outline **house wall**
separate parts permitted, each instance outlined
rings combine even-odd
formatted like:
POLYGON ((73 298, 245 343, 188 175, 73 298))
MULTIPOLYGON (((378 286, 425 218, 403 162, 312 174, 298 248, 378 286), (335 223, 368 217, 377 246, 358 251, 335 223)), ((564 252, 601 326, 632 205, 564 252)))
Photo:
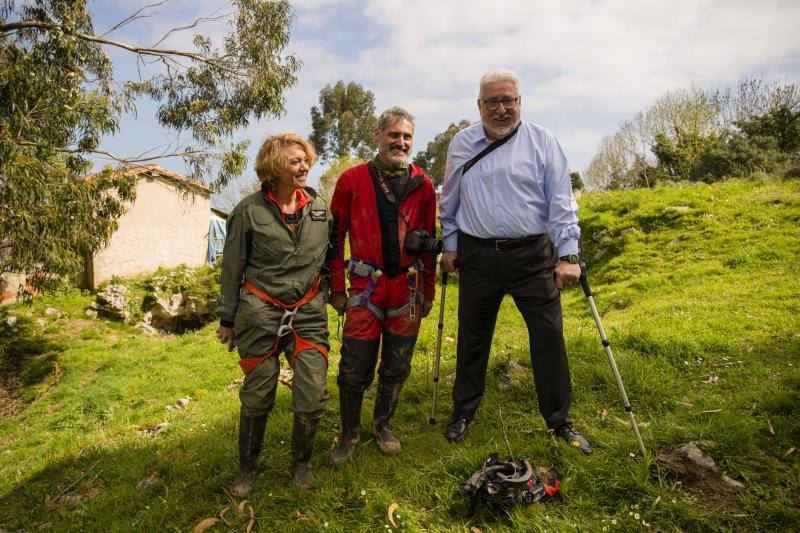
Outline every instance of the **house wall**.
POLYGON ((93 260, 94 273, 91 288, 113 276, 128 277, 154 272, 158 267, 174 267, 184 263, 190 266, 200 266, 204 264, 208 248, 207 238, 209 226, 210 206, 210 196, 202 193, 187 194, 171 182, 154 178, 143 178, 138 180, 136 201, 118 221, 119 227, 112 237, 108 246, 96 254, 93 260))
POLYGON ((24 285, 26 280, 26 275, 17 273, 5 273, 0 276, 0 303, 12 302, 16 301, 18 292, 20 285, 24 285))

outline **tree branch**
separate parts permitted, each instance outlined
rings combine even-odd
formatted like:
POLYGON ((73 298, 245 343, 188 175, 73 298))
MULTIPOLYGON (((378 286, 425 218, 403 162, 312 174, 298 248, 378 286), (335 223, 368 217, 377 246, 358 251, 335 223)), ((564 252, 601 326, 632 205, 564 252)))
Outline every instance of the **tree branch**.
POLYGON ((99 36, 103 37, 112 32, 118 29, 128 23, 139 18, 149 17, 151 15, 145 15, 139 16, 139 14, 146 10, 150 8, 159 6, 169 1, 170 0, 162 0, 162 1, 152 4, 147 5, 141 8, 125 19, 121 21, 99 36))
MULTIPOLYGON (((192 24, 185 26, 174 28, 171 29, 154 44, 153 47, 156 47, 169 37, 172 33, 181 31, 193 28, 199 25, 200 22, 209 21, 220 20, 228 17, 232 14, 230 13, 222 15, 216 16, 201 17, 195 20, 192 24)), ((213 15, 222 9, 221 7, 213 12, 212 15, 213 15)))
POLYGON ((209 57, 194 53, 180 50, 152 48, 148 47, 140 47, 117 41, 78 32, 67 32, 62 27, 52 23, 47 22, 31 21, 24 21, 0 24, 0 32, 5 33, 13 31, 28 29, 43 29, 49 31, 60 31, 65 33, 69 33, 74 36, 87 41, 119 47, 140 55, 147 55, 168 58, 174 56, 184 57, 228 71, 239 77, 240 73, 220 63, 220 58, 209 57))
POLYGON ((110 152, 103 150, 87 150, 56 147, 41 144, 29 141, 18 141, 16 144, 20 146, 25 146, 50 150, 61 153, 82 154, 96 154, 104 156, 126 165, 144 162, 162 158, 177 157, 182 157, 205 153, 207 152, 203 150, 189 150, 178 152, 164 153, 146 157, 140 157, 130 158, 120 157, 110 152))

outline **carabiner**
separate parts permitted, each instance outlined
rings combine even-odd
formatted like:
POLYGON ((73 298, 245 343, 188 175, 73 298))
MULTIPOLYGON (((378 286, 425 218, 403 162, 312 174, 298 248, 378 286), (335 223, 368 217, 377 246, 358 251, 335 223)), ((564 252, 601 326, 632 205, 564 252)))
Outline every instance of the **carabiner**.
POLYGON ((279 327, 277 331, 277 336, 282 337, 290 333, 293 329, 293 320, 299 308, 296 308, 292 310, 288 309, 284 310, 284 314, 281 319, 279 327))

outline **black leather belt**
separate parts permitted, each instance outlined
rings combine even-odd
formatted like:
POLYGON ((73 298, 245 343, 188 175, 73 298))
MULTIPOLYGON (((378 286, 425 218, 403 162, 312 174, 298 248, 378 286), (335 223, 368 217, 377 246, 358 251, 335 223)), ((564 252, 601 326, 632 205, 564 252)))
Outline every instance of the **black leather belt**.
POLYGON ((484 246, 490 246, 499 251, 508 251, 521 248, 547 237, 547 233, 517 238, 480 238, 464 233, 464 236, 484 246))

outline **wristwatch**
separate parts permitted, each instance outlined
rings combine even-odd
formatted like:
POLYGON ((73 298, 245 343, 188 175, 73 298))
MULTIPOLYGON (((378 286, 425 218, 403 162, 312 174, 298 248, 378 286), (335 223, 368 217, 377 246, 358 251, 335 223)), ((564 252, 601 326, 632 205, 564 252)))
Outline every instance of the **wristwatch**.
POLYGON ((580 256, 578 253, 574 252, 567 255, 559 257, 559 261, 564 261, 573 264, 579 264, 580 262, 580 256))

